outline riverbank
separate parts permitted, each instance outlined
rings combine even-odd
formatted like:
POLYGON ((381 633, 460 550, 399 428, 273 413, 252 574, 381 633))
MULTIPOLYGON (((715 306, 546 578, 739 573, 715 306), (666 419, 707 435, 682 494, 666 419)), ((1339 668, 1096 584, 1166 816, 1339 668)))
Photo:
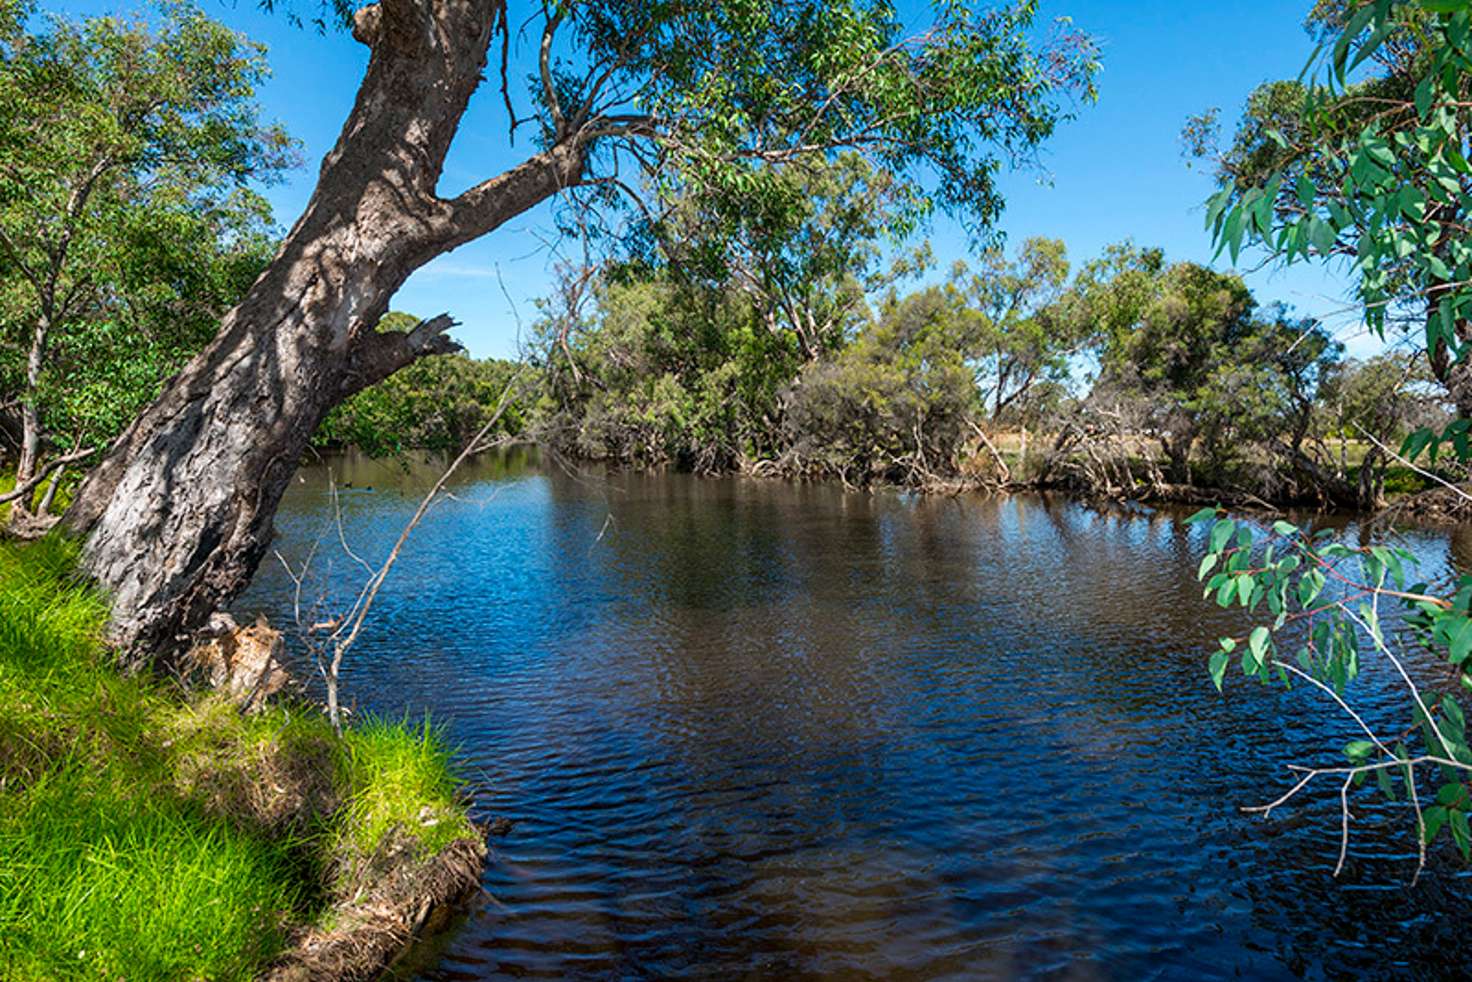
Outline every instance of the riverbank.
POLYGON ((1358 465, 1350 466, 1331 495, 1318 485, 1295 484, 1283 478, 1249 484, 1196 478, 1188 482, 1168 481, 1160 461, 1147 457, 1121 457, 1099 462, 1052 458, 1014 435, 962 460, 961 465, 949 472, 866 472, 860 481, 842 471, 802 470, 780 460, 738 461, 730 467, 700 471, 669 461, 656 463, 581 455, 530 441, 526 446, 587 466, 655 473, 688 473, 709 479, 730 476, 803 484, 830 484, 855 492, 886 490, 938 496, 953 496, 968 493, 1007 494, 1055 493, 1081 502, 1195 506, 1214 505, 1254 512, 1306 511, 1343 513, 1435 525, 1455 524, 1472 518, 1466 500, 1422 472, 1399 464, 1387 466, 1367 493, 1360 494, 1358 465))
POLYGON ((101 640, 105 603, 73 577, 74 547, 51 536, 29 545, 0 545, 0 974, 7 979, 122 978, 360 978, 378 972, 437 907, 476 888, 484 838, 468 818, 442 737, 433 726, 365 720, 337 738, 320 712, 284 703, 248 716, 217 694, 183 698, 170 685, 117 673, 101 640), (373 963, 341 957, 344 947, 370 951, 373 963))

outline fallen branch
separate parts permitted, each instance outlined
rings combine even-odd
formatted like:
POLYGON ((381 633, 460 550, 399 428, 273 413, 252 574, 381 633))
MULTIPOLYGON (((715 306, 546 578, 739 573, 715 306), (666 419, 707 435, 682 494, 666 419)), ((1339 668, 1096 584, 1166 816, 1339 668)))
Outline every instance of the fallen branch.
MULTIPOLYGON (((329 622, 334 628, 326 640, 332 647, 332 657, 323 674, 327 684, 328 712, 332 725, 340 734, 341 726, 338 686, 341 665, 345 655, 358 636, 382 585, 398 558, 405 543, 440 495, 446 484, 466 460, 486 449, 485 439, 499 422, 510 402, 511 394, 518 380, 518 375, 513 375, 504 388, 495 411, 441 475, 421 501, 410 519, 401 532, 385 560, 370 576, 346 614, 329 622)), ((366 563, 349 550, 349 555, 367 568, 366 563)), ((339 511, 339 536, 341 531, 339 511)))

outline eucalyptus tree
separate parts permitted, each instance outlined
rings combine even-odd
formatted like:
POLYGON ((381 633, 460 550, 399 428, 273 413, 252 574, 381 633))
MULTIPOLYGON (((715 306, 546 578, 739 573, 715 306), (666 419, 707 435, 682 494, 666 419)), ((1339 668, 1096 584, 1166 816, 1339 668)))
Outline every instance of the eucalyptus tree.
POLYGON ((1356 504, 1357 492, 1333 477, 1305 451, 1319 385, 1343 351, 1318 321, 1293 317, 1283 306, 1260 307, 1241 277, 1189 262, 1168 263, 1161 251, 1120 244, 1085 266, 1066 293, 1051 306, 1052 316, 1086 339, 1098 364, 1094 387, 1078 408, 1091 413, 1125 414, 1134 427, 1159 445, 1170 482, 1191 483, 1198 469, 1211 482, 1233 484, 1255 469, 1253 493, 1325 499, 1344 505, 1356 504), (1293 488, 1273 487, 1287 478, 1292 478, 1293 488))
POLYGON ((205 343, 209 325, 236 299, 264 261, 265 206, 246 186, 253 180, 268 179, 291 161, 290 144, 281 130, 261 124, 252 93, 266 73, 263 52, 187 6, 169 7, 158 30, 114 17, 96 17, 77 23, 51 16, 38 32, 26 29, 31 8, 14 0, 0 0, 0 139, 0 372, 20 421, 13 522, 26 518, 33 500, 28 492, 46 473, 99 448, 122 427, 109 413, 123 406, 135 413, 180 361, 205 343))
POLYGON ((1137 248, 1127 243, 1111 247, 1104 256, 1085 265, 1064 302, 1093 332, 1099 365, 1096 393, 1139 400, 1147 410, 1142 425, 1161 446, 1172 482, 1189 482, 1192 453, 1203 434, 1203 421, 1198 410, 1199 398, 1222 359, 1252 335, 1254 299, 1240 278, 1188 262, 1168 264, 1161 250, 1137 248))
POLYGON ((959 266, 954 275, 978 318, 970 349, 982 398, 993 420, 998 420, 1013 407, 1023 403, 1039 386, 1067 384, 1070 373, 1069 359, 1081 349, 1091 333, 1083 319, 1069 316, 1061 306, 1069 276, 1069 264, 1063 240, 1034 237, 1023 242, 1012 257, 996 246, 983 252, 976 272, 959 266))
POLYGON ((1467 36, 1468 5, 1460 0, 1319 0, 1310 11, 1306 27, 1320 39, 1325 70, 1266 84, 1254 91, 1226 149, 1216 149, 1214 111, 1189 122, 1186 134, 1193 153, 1215 159, 1220 190, 1207 204, 1207 226, 1235 261, 1242 247, 1256 243, 1274 260, 1285 264, 1310 259, 1340 262, 1353 273, 1368 325, 1383 334, 1388 325, 1421 335, 1429 365, 1463 416, 1472 416, 1472 375, 1460 354, 1472 339, 1472 249, 1466 234, 1472 215, 1472 166, 1464 137, 1472 120, 1472 45, 1467 36))
POLYGON ((759 199, 783 168, 844 150, 858 151, 877 167, 928 182, 930 190, 913 196, 911 216, 946 208, 983 235, 1003 206, 995 177, 1003 163, 1030 156, 1094 84, 1094 46, 1069 28, 1038 41, 1034 0, 989 10, 958 2, 935 3, 917 35, 890 3, 867 0, 781 3, 711 2, 506 4, 503 0, 383 0, 351 12, 352 35, 371 50, 357 100, 322 168, 311 199, 262 277, 223 319, 217 337, 136 420, 80 488, 66 522, 86 537, 83 565, 112 595, 114 641, 137 658, 176 639, 243 588, 264 553, 278 501, 314 428, 334 405, 423 356, 453 350, 445 314, 403 333, 374 330, 394 292, 414 269, 562 193, 641 192, 635 179, 659 189, 696 184, 733 200, 759 199), (468 104, 487 77, 528 144, 524 160, 459 192, 441 186, 444 161, 468 104), (521 98, 510 79, 529 77, 529 98, 521 98))
POLYGON ((928 244, 913 250, 899 249, 916 216, 916 186, 892 172, 874 167, 863 155, 851 149, 830 158, 805 158, 799 165, 763 172, 758 192, 734 196, 698 183, 686 187, 664 212, 646 223, 643 255, 653 267, 666 270, 672 279, 718 291, 732 289, 748 297, 755 313, 770 333, 790 332, 808 362, 835 352, 868 316, 868 299, 929 262, 928 244))
POLYGON ((883 302, 877 318, 834 358, 806 365, 793 390, 787 424, 792 440, 784 465, 793 475, 837 478, 850 487, 886 482, 909 487, 959 486, 961 459, 980 412, 973 375, 967 356, 969 328, 958 291, 941 284, 883 302))

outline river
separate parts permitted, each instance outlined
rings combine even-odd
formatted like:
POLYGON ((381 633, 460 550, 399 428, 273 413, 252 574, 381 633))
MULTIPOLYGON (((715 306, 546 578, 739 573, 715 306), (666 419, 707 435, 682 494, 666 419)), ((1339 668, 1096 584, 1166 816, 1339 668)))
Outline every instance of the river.
MULTIPOLYGON (((1409 811, 1357 795, 1349 865, 1336 882, 1339 802, 1329 787, 1265 820, 1240 812, 1286 790, 1289 762, 1330 761, 1355 731, 1322 695, 1257 686, 1231 674, 1222 699, 1205 672, 1209 640, 1244 623, 1203 603, 1194 577, 1205 530, 1185 528, 1176 512, 1096 510, 1064 499, 860 495, 825 486, 569 468, 517 450, 473 465, 410 540, 344 670, 345 698, 380 714, 431 714, 458 747, 479 817, 511 819, 510 834, 493 839, 485 906, 446 938, 423 978, 1008 979, 1455 977, 1464 970, 1468 881, 1446 842, 1416 887, 1409 811)), ((381 558, 435 474, 428 466, 333 459, 347 542, 364 557, 381 558)), ((338 544, 326 463, 303 469, 280 508, 276 549, 295 562, 317 546, 307 597, 339 602, 363 577, 338 544)), ((1405 719, 1402 689, 1374 662, 1353 691, 1372 722, 1405 719)), ((292 584, 272 558, 238 608, 291 622, 292 584)), ((1462 537, 1426 531, 1405 539, 1433 572, 1472 554, 1462 537)))

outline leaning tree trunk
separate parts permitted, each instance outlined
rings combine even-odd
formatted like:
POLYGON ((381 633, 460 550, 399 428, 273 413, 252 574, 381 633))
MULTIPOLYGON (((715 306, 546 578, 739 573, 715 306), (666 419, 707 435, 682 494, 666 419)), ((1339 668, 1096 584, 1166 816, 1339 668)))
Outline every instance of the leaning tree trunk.
POLYGON ((334 405, 422 356, 456 349, 442 332, 453 323, 444 315, 404 334, 374 330, 392 296, 412 271, 444 252, 489 230, 580 179, 583 147, 566 140, 451 200, 438 197, 436 187, 446 152, 485 63, 487 44, 505 14, 499 0, 384 0, 356 14, 353 35, 372 49, 369 67, 337 144, 324 160, 313 197, 270 265, 223 321, 218 336, 169 383, 159 398, 131 425, 82 485, 65 521, 84 537, 83 568, 109 593, 113 610, 110 632, 124 659, 136 666, 154 657, 167 659, 205 619, 244 589, 267 548, 279 500, 320 421, 334 405))

